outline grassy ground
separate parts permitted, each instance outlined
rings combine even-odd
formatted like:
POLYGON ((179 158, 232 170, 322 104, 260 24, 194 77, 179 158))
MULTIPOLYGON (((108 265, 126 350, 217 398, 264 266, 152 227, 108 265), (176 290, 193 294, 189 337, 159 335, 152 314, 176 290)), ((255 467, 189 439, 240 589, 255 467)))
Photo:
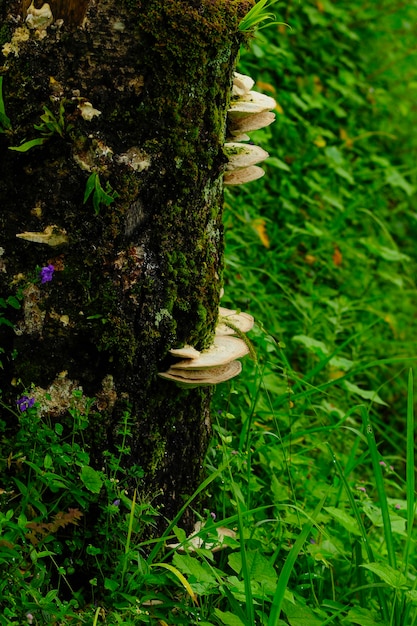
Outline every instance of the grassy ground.
MULTIPOLYGON (((271 153, 265 178, 226 193, 225 225, 226 261, 224 305, 251 312, 258 322, 251 335, 258 361, 245 360, 243 374, 231 384, 218 386, 213 409, 214 436, 207 460, 207 479, 200 489, 206 507, 196 511, 202 523, 197 550, 183 552, 169 545, 188 544, 178 518, 172 521, 165 536, 148 545, 140 537, 157 512, 123 493, 123 456, 131 436, 128 415, 121 427, 124 437, 119 457, 109 460, 109 476, 83 476, 84 487, 108 489, 108 507, 102 511, 103 537, 89 538, 88 553, 101 569, 101 576, 89 581, 96 601, 83 608, 83 599, 71 591, 71 575, 84 564, 69 562, 57 569, 54 559, 60 548, 52 528, 35 529, 35 547, 25 548, 26 518, 22 504, 16 516, 12 506, 1 509, 0 565, 5 573, 0 581, 1 624, 187 624, 239 626, 373 625, 411 626, 417 622, 416 534, 413 525, 415 505, 414 456, 413 372, 416 355, 416 177, 414 128, 416 80, 415 59, 416 6, 388 0, 380 4, 321 0, 296 3, 289 1, 273 9, 280 21, 288 23, 259 31, 248 50, 242 51, 239 70, 257 80, 256 88, 277 99, 277 122, 250 137, 271 153)), ((84 452, 64 441, 54 425, 37 421, 35 409, 29 408, 22 418, 22 450, 36 439, 37 457, 56 491, 65 480, 80 500, 84 493, 76 481, 84 452), (58 458, 65 458, 65 469, 49 470, 58 458)), ((41 500, 46 487, 34 467, 30 484, 17 485, 26 507, 41 500)), ((79 523, 75 511, 67 519, 50 521, 60 528, 79 523)), ((74 410, 74 434, 81 432, 86 416, 74 410)))

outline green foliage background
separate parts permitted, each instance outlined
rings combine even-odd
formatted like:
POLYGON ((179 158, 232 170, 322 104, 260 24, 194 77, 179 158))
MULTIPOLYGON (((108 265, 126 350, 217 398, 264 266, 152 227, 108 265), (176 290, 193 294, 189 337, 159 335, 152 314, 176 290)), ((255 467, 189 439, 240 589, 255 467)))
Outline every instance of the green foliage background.
MULTIPOLYGON (((376 413, 395 432, 395 419, 404 395, 404 369, 410 365, 405 359, 414 357, 415 333, 415 213, 416 147, 414 128, 416 78, 415 61, 415 5, 388 2, 384 5, 320 2, 288 3, 278 15, 291 26, 270 27, 258 34, 249 51, 242 54, 240 69, 258 80, 258 85, 278 100, 277 122, 266 131, 260 131, 251 137, 270 152, 266 177, 228 197, 226 242, 228 265, 226 295, 234 306, 249 308, 274 338, 286 345, 285 355, 292 369, 291 386, 307 376, 310 384, 320 385, 350 372, 348 382, 377 393, 387 380, 392 381, 380 391, 387 406, 376 413), (372 360, 399 356, 400 364, 381 364, 363 371, 372 360), (327 356, 329 363, 312 377, 311 370, 327 356), (270 246, 265 248, 259 231, 264 225, 270 246)), ((346 409, 345 377, 320 399, 320 406, 332 399, 335 408, 346 409)), ((266 364, 267 370, 277 370, 277 362, 266 364)))

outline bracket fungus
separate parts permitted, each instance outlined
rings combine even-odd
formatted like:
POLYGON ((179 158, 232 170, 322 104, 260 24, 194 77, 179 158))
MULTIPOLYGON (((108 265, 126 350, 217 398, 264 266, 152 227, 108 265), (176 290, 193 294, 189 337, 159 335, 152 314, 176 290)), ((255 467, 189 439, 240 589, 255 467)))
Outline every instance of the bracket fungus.
POLYGON ((275 101, 272 97, 251 90, 255 82, 250 77, 235 72, 232 89, 232 98, 228 114, 228 132, 232 141, 225 144, 225 152, 229 159, 224 176, 224 185, 236 185, 255 180, 263 176, 263 170, 255 165, 268 157, 268 153, 257 146, 239 143, 250 139, 246 133, 268 126, 275 120, 275 114, 271 111, 277 106, 275 101))
POLYGON ((250 144, 244 144, 237 142, 228 142, 224 144, 224 150, 228 158, 228 162, 226 168, 227 171, 232 171, 238 169, 249 167, 265 160, 270 154, 258 146, 250 144))
POLYGON ((265 171, 261 167, 255 166, 251 166, 249 167, 240 169, 230 172, 226 172, 224 176, 224 185, 238 185, 253 181, 258 179, 265 175, 265 171))
POLYGON ((200 352, 191 346, 187 345, 182 348, 172 349, 168 352, 173 356, 182 359, 174 363, 167 371, 159 373, 160 377, 173 381, 182 386, 190 387, 214 385, 228 380, 236 376, 241 372, 242 366, 238 359, 248 354, 250 350, 246 342, 242 339, 232 335, 248 332, 254 324, 254 320, 251 315, 220 307, 219 312, 219 319, 212 345, 205 351, 200 352))
POLYGON ((237 310, 230 310, 221 306, 219 309, 219 322, 216 328, 216 335, 231 335, 238 331, 245 333, 251 330, 254 324, 254 318, 250 314, 243 312, 237 313, 237 310))
POLYGON ((238 98, 247 94, 252 88, 254 86, 255 82, 251 77, 235 72, 233 79, 232 94, 232 98, 238 98))
POLYGON ((213 367, 202 370, 188 370, 170 368, 165 372, 159 374, 160 377, 176 382, 179 386, 185 386, 189 388, 200 386, 211 386, 228 380, 238 375, 241 371, 242 367, 240 361, 234 361, 224 366, 213 367))

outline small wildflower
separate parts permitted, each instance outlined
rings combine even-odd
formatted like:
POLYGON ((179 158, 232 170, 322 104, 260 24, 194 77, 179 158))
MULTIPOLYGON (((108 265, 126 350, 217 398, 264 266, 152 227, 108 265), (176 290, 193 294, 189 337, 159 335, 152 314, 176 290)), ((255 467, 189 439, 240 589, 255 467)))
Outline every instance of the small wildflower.
POLYGON ((387 467, 387 465, 385 461, 382 460, 379 462, 380 466, 385 467, 387 467))
POLYGON ((358 490, 364 493, 366 493, 366 488, 364 487, 358 486, 357 489, 358 490))
POLYGON ((395 509, 401 509, 401 505, 398 503, 395 504, 395 509))
POLYGON ((310 538, 309 542, 311 543, 309 544, 316 544, 316 542, 314 538, 310 538))
POLYGON ((214 521, 215 519, 216 521, 216 513, 212 512, 211 511, 210 515, 214 521))
POLYGON ((394 471, 394 466, 392 465, 390 465, 389 468, 391 471, 394 471))
POLYGON ((120 504, 120 499, 115 499, 112 503, 113 506, 118 507, 120 504))
POLYGON ((53 265, 49 264, 48 266, 42 267, 40 272, 41 284, 43 284, 52 280, 54 271, 55 271, 55 267, 53 265))
POLYGON ((28 623, 28 624, 32 624, 33 622, 34 617, 33 616, 31 613, 28 613, 26 616, 28 623))
POLYGON ((35 398, 33 397, 23 396, 16 401, 18 408, 20 412, 24 412, 33 406, 35 402, 35 398))

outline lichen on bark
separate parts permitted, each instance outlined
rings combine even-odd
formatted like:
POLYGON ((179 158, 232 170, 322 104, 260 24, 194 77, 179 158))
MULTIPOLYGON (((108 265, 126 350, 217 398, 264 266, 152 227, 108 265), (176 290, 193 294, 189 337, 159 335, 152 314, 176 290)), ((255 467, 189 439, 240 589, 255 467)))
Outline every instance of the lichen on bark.
MULTIPOLYGON (((112 443, 120 414, 128 406, 136 427, 131 462, 145 468, 142 497, 160 488, 166 515, 172 515, 181 503, 178 495, 191 492, 198 482, 209 433, 209 393, 208 389, 181 390, 156 376, 169 363, 168 349, 188 342, 201 349, 210 344, 216 324, 222 271, 223 239, 221 219, 222 199, 223 145, 232 74, 240 42, 238 22, 253 3, 239 0, 134 0, 89 2, 83 24, 52 24, 43 38, 33 34, 19 45, 18 57, 11 52, 1 67, 5 105, 13 130, 0 135, 0 246, 3 250, 0 292, 3 298, 20 290, 24 307, 12 319, 23 331, 17 335, 8 328, 1 328, 1 345, 6 347, 5 366, 0 378, 5 400, 14 401, 16 390, 11 381, 20 380, 46 390, 63 371, 90 396, 103 393, 103 379, 114 381, 114 402, 102 408, 103 432, 97 434, 96 423, 89 433, 96 463, 100 466, 102 450, 112 443), (21 153, 8 149, 39 136, 41 120, 47 106, 57 120, 62 112, 62 133, 52 133, 43 144, 21 153), (95 213, 91 201, 83 202, 87 178, 96 171, 102 188, 117 190, 118 198, 95 213), (56 248, 15 238, 21 232, 43 232, 53 224, 69 240, 56 248), (30 301, 34 310, 40 311, 40 322, 29 332, 21 318, 30 301), (50 264, 55 268, 53 280, 41 286, 37 268, 50 264)), ((9 25, 11 30, 24 6, 15 2, 9 25)))

